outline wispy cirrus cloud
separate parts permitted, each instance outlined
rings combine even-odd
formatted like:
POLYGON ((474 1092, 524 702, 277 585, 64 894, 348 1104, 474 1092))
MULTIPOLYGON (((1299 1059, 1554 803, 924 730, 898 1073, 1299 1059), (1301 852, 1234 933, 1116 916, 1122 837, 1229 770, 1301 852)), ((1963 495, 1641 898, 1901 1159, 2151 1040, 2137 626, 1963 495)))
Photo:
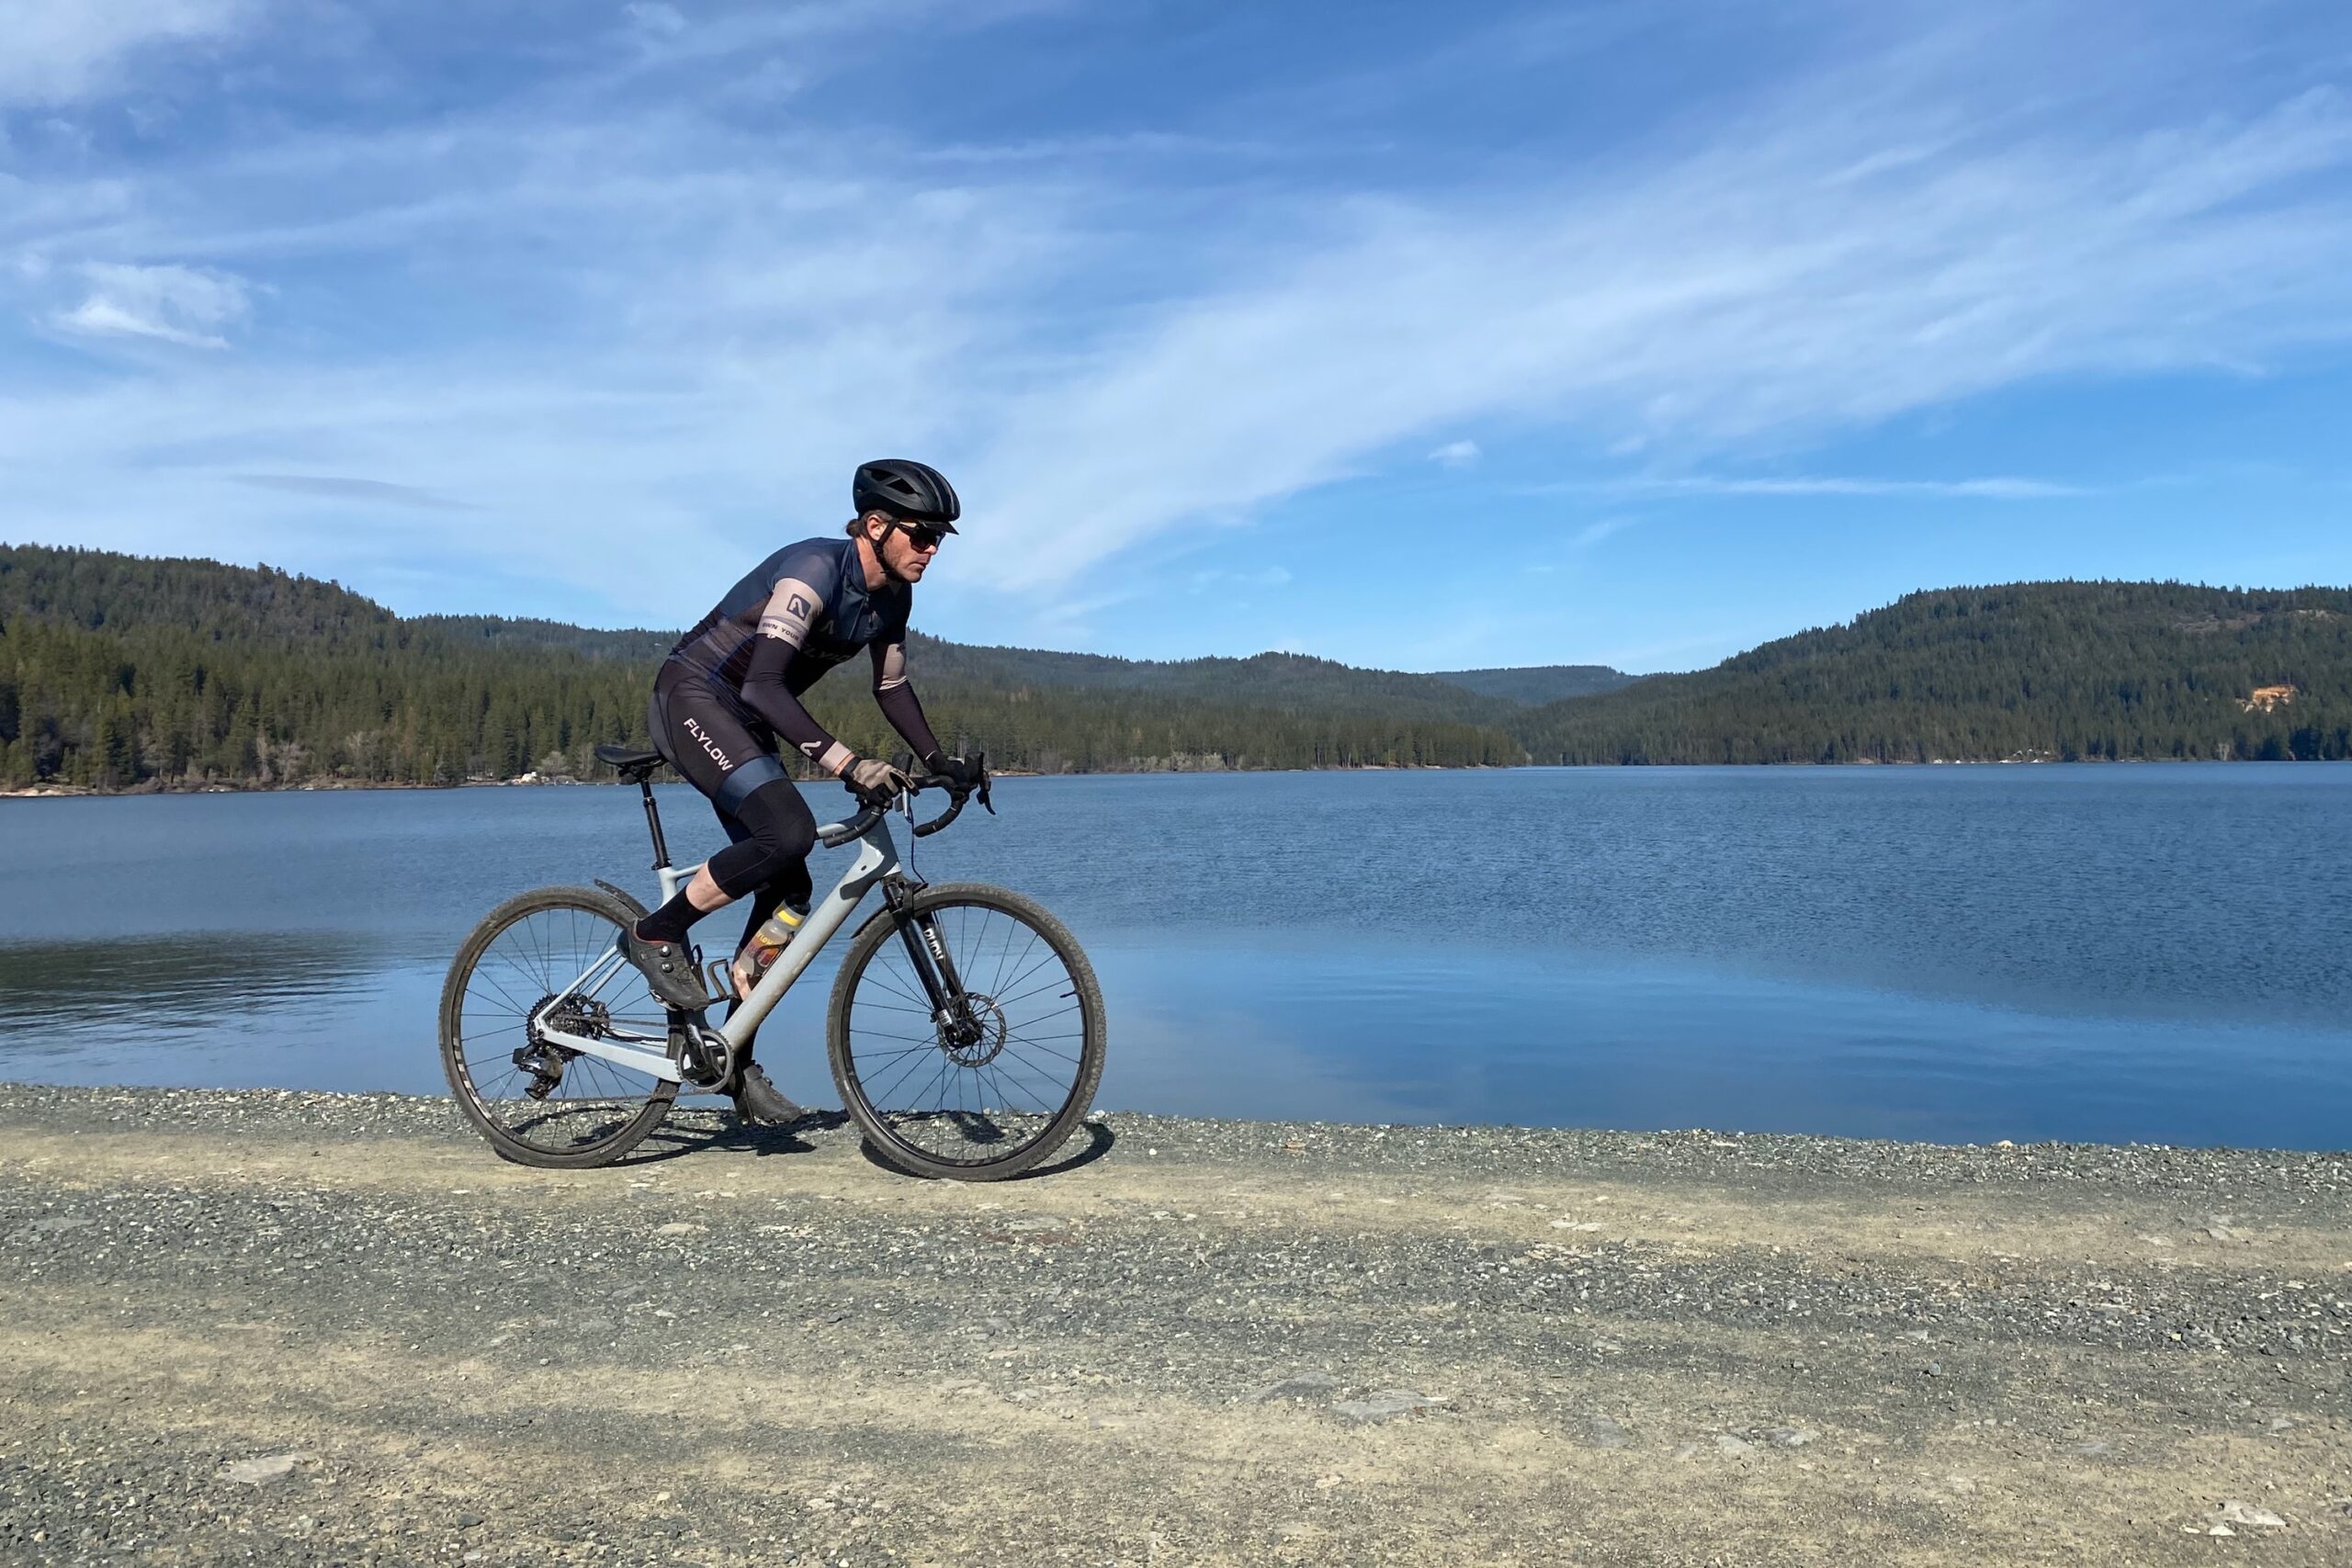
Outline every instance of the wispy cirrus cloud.
POLYGON ((223 332, 244 319, 251 309, 246 283, 233 275, 172 265, 153 265, 89 263, 77 269, 87 288, 78 305, 53 313, 51 324, 71 333, 87 335, 149 338, 189 347, 220 349, 229 345, 223 332))
POLYGON ((143 51, 222 37, 254 19, 261 9, 258 0, 13 0, 0 24, 0 104, 59 105, 74 102, 111 85, 127 61, 143 51))
POLYGON ((685 31, 688 26, 685 17, 677 7, 662 0, 628 0, 621 8, 622 13, 633 26, 648 34, 672 39, 685 31))
MULTIPOLYGON (((1691 452, 1800 440, 2038 378, 2238 366, 2352 336, 2352 209, 2339 196, 2352 164, 2352 112, 2342 95, 2319 90, 2238 119, 2140 131, 2086 146, 2057 133, 1850 178, 1867 145, 1905 139, 1814 105, 1792 106, 1776 135, 1742 135, 1632 178, 1518 197, 1503 211, 1392 205, 1367 216, 1354 238, 1295 260, 1286 274, 1184 304, 1148 335, 1028 401, 989 457, 989 481, 1022 514, 1051 515, 1054 483, 1121 499, 1093 512, 1090 556, 1107 554, 1207 506, 1250 507, 1336 478, 1424 429, 1499 416, 1691 452), (1049 465, 1047 448, 1082 455, 1049 465)), ((2001 499, 2052 493, 2028 481, 1984 480, 1973 492, 2001 499)), ((1041 581, 1051 570, 1032 558, 1006 568, 1013 581, 1041 581)))
POLYGON ((334 501, 360 502, 434 511, 479 511, 478 507, 424 488, 368 479, 338 476, 260 473, 237 473, 227 476, 233 482, 250 487, 334 501))
POLYGON ((1287 568, 1274 566, 1260 569, 1238 570, 1216 569, 1196 570, 1189 579, 1191 590, 1196 593, 1212 591, 1237 592, 1270 591, 1289 586, 1293 581, 1293 574, 1287 568))
POLYGON ((1949 480, 1897 479, 1837 476, 1734 477, 1695 475, 1669 477, 1630 477, 1555 488, 1643 495, 1725 497, 1887 497, 2025 501, 2068 499, 2095 493, 2090 487, 2035 479, 2001 476, 1949 480))
POLYGON ((1638 519, 1620 515, 1596 520, 1581 526, 1569 539, 1569 549, 1580 552, 1590 548, 1634 525, 1638 519))

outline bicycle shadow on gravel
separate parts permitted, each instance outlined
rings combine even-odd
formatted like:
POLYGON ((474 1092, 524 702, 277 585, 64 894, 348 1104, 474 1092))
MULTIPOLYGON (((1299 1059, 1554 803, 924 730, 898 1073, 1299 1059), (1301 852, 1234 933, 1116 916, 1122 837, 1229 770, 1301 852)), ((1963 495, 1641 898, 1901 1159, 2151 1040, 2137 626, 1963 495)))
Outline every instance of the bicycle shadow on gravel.
MULTIPOLYGON (((1085 1134, 1081 1146, 1063 1157, 1041 1164, 1015 1176, 1001 1179, 1003 1182, 1013 1183, 1056 1176, 1091 1164, 1109 1153, 1118 1138, 1110 1127, 1094 1122, 1082 1122, 1080 1130, 1085 1134)), ((901 1167, 870 1143, 862 1142, 860 1151, 867 1163, 893 1175, 914 1179, 931 1179, 901 1167)), ((1071 1143, 1080 1142, 1074 1136, 1071 1143)))
POLYGON ((615 1168, 660 1163, 707 1151, 746 1153, 760 1156, 817 1153, 816 1147, 798 1134, 831 1134, 851 1125, 851 1119, 843 1111, 814 1111, 782 1126, 749 1126, 728 1117, 712 1126, 671 1121, 649 1134, 640 1147, 613 1163, 615 1168))
MULTIPOLYGON (((704 1152, 747 1154, 761 1157, 817 1153, 817 1146, 799 1134, 830 1135, 855 1126, 846 1112, 839 1111, 811 1111, 792 1123, 781 1126, 747 1126, 726 1117, 714 1125, 673 1121, 657 1129, 635 1150, 611 1164, 614 1169, 661 1163, 704 1152)), ((1082 1123, 1083 1139, 1066 1155, 1004 1180, 1023 1181, 1058 1175, 1094 1163, 1111 1151, 1118 1137, 1109 1126, 1091 1122, 1082 1123)), ((867 1163, 892 1175, 911 1179, 931 1179, 898 1165, 881 1151, 861 1138, 859 1152, 867 1163)))

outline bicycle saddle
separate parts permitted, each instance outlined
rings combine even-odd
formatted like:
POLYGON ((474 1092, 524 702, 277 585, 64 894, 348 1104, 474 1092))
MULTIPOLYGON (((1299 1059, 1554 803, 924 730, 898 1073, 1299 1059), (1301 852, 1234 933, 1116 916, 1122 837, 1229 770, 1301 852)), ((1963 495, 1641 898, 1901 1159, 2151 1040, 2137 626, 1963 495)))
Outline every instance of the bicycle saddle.
POLYGON ((667 763, 658 751, 631 750, 618 745, 606 743, 594 746, 594 755, 597 760, 616 768, 623 777, 633 782, 642 782, 667 763))

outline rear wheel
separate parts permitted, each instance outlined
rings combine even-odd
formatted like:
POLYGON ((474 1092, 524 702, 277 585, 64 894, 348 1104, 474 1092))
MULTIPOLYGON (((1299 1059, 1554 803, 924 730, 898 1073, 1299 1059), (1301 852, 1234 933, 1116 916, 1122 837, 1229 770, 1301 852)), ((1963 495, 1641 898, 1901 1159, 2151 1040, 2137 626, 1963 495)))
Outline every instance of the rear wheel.
POLYGON ((917 1174, 970 1180, 1001 1179, 1027 1170, 1056 1153, 1084 1118, 1099 1082, 1105 1054, 1104 1008, 1098 982, 1074 938, 1048 911, 1022 895, 980 884, 946 884, 915 892, 899 908, 879 911, 852 939, 831 998, 829 1047, 834 1079, 846 1107, 873 1144, 891 1161, 917 1174), (929 952, 944 953, 963 990, 953 1018, 934 1018, 920 966, 939 967, 907 951, 909 932, 929 952))
MULTIPOLYGON (((440 1010, 440 1045, 445 1071, 460 1109, 502 1156, 523 1164, 556 1168, 592 1168, 619 1158, 661 1123, 678 1090, 677 1083, 560 1046, 543 1038, 532 1015, 598 962, 632 913, 620 900, 596 888, 550 887, 522 894, 493 910, 462 943, 447 978, 440 1010)), ((567 997, 554 1021, 562 1032, 663 1049, 669 1033, 668 1013, 633 966, 623 964, 594 988, 567 997)))

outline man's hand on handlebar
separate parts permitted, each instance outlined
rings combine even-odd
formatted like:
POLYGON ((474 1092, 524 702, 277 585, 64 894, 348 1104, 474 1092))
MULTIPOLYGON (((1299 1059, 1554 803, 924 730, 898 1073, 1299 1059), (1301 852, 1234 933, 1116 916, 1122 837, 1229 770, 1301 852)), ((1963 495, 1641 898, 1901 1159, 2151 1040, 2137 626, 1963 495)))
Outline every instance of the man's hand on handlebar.
POLYGON ((896 765, 873 758, 858 758, 842 775, 845 786, 858 798, 865 814, 850 825, 848 833, 823 839, 830 848, 846 840, 866 828, 873 818, 925 788, 943 788, 953 797, 951 806, 939 818, 914 826, 913 832, 920 839, 940 830, 955 820, 969 799, 976 797, 992 816, 995 810, 989 799, 990 777, 982 753, 967 758, 936 753, 924 760, 925 772, 917 775, 908 772, 912 760, 896 765))
POLYGON ((887 809, 910 787, 910 780, 903 770, 881 759, 869 757, 857 759, 842 775, 845 784, 858 797, 862 805, 871 808, 887 809))
POLYGON ((940 752, 925 758, 925 764, 932 775, 953 794, 961 796, 978 787, 987 777, 984 766, 979 760, 940 752))

